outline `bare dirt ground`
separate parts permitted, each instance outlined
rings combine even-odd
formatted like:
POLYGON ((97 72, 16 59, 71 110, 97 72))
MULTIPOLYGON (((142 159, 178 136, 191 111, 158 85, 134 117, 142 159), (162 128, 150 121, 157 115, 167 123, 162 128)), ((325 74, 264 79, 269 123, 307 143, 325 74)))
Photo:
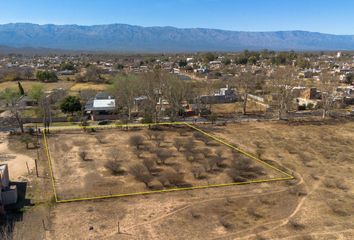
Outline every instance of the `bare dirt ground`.
MULTIPOLYGON (((197 190, 100 200, 58 204, 51 208, 49 222, 46 228, 45 239, 354 239, 354 171, 353 167, 354 143, 354 122, 349 122, 323 124, 311 123, 300 124, 278 123, 246 123, 223 126, 204 126, 208 131, 212 131, 244 149, 258 155, 263 159, 278 165, 287 167, 292 170, 297 180, 197 190)), ((34 231, 32 226, 28 231, 34 231)))
POLYGON ((33 171, 34 167, 34 159, 26 155, 10 150, 9 147, 8 134, 6 133, 0 133, 0 164, 8 164, 9 171, 11 180, 14 181, 20 181, 26 179, 26 178, 28 174, 28 170, 33 171), (27 162, 27 167, 26 165, 27 162), (28 165, 28 169, 27 168, 28 165))
POLYGON ((73 198, 102 196, 116 194, 123 194, 175 188, 212 185, 253 180, 286 177, 285 175, 270 168, 264 166, 226 146, 186 126, 173 127, 161 126, 155 129, 144 128, 125 130, 114 129, 83 132, 73 131, 49 135, 48 141, 53 163, 53 169, 59 200, 73 198), (237 176, 237 172, 230 172, 235 168, 234 163, 246 160, 247 174, 237 176), (139 176, 131 169, 140 166, 139 171, 146 169, 147 177, 146 181, 139 176), (133 137, 139 137, 142 142, 138 146, 131 143, 133 137), (118 172, 111 168, 119 163, 118 172))

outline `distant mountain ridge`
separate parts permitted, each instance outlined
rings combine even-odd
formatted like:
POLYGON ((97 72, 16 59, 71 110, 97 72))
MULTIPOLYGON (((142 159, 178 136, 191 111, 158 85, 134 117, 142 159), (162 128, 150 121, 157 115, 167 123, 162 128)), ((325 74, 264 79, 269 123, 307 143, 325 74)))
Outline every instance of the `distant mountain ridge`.
POLYGON ((181 52, 204 51, 239 51, 244 49, 255 50, 263 49, 282 50, 354 50, 354 35, 337 35, 303 31, 252 32, 235 31, 201 28, 150 27, 145 27, 122 24, 96 25, 91 26, 69 25, 55 25, 53 24, 41 25, 26 23, 11 23, 0 25, 0 45, 18 48, 37 48, 70 50, 93 51, 140 52, 181 52))

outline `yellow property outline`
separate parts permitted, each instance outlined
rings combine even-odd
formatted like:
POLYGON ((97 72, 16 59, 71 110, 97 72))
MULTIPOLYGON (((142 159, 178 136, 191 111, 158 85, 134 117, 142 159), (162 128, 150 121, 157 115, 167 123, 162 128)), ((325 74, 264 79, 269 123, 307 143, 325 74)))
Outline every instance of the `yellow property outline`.
POLYGON ((223 144, 228 147, 233 149, 270 168, 286 176, 285 177, 266 179, 252 180, 244 182, 237 182, 221 184, 214 184, 181 188, 175 188, 160 190, 156 190, 141 192, 118 194, 105 195, 101 196, 87 197, 76 198, 60 200, 57 193, 55 181, 52 164, 52 159, 50 151, 48 145, 47 138, 45 132, 46 131, 42 131, 43 139, 45 150, 47 157, 53 191, 54 196, 57 203, 64 203, 80 201, 102 199, 130 196, 143 195, 159 193, 180 191, 198 189, 203 189, 210 188, 231 186, 236 185, 241 185, 253 183, 260 183, 278 181, 289 180, 294 179, 294 176, 281 170, 266 162, 232 145, 219 137, 214 136, 196 127, 196 126, 186 122, 166 122, 162 123, 138 124, 120 124, 100 126, 70 126, 56 127, 50 130, 52 131, 86 129, 105 129, 123 127, 142 127, 164 125, 185 125, 209 137, 218 142, 223 144))

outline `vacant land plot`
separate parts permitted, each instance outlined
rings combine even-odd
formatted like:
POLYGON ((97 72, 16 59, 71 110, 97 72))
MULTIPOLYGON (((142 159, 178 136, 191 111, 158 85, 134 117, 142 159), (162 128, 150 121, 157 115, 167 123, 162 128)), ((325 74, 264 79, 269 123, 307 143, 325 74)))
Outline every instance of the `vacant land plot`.
MULTIPOLYGON (((65 81, 61 81, 49 83, 44 83, 39 81, 35 81, 31 80, 32 81, 21 81, 21 83, 26 92, 27 91, 34 85, 42 85, 45 90, 50 90, 58 88, 68 89, 75 83, 73 82, 65 81)), ((18 88, 18 84, 17 81, 7 81, 9 82, 4 82, 0 83, 0 89, 11 88, 18 88)))
MULTIPOLYGON (((235 103, 215 104, 211 105, 211 111, 214 113, 222 115, 231 115, 237 113, 242 113, 243 109, 243 105, 240 101, 235 103)), ((266 106, 256 102, 250 100, 250 101, 247 102, 247 113, 262 113, 266 111, 266 106)))
POLYGON ((191 188, 252 181, 263 179, 279 179, 289 177, 278 171, 262 164, 247 156, 185 125, 176 126, 170 125, 168 126, 136 127, 127 129, 99 130, 82 132, 78 130, 57 133, 48 136, 48 143, 51 154, 56 189, 61 200, 121 194, 128 194, 152 191, 169 190, 179 188, 191 188))
MULTIPOLYGON (((16 239, 158 239, 219 239, 223 240, 236 239, 250 239, 254 240, 269 239, 354 239, 354 169, 353 165, 354 147, 354 122, 297 123, 277 122, 255 122, 253 123, 231 124, 224 126, 204 126, 205 130, 227 139, 235 145, 276 166, 287 166, 292 172, 296 179, 288 181, 282 181, 186 191, 89 201, 53 205, 49 211, 48 218, 38 217, 39 210, 25 212, 24 217, 27 221, 16 224, 16 239), (38 233, 44 218, 46 226, 46 236, 29 237, 38 233)), ((23 147, 23 154, 27 151, 24 144, 12 141, 9 146, 23 147)), ((56 136, 48 138, 53 147, 56 136)), ((45 155, 40 163, 47 164, 45 155)), ((89 151, 95 151, 88 146, 89 151)), ((51 189, 48 183, 46 188, 51 189)), ((140 129, 137 133, 145 131, 140 129)))
POLYGON ((71 86, 70 91, 73 92, 77 92, 85 90, 102 91, 106 91, 109 85, 110 84, 98 83, 75 83, 71 86))

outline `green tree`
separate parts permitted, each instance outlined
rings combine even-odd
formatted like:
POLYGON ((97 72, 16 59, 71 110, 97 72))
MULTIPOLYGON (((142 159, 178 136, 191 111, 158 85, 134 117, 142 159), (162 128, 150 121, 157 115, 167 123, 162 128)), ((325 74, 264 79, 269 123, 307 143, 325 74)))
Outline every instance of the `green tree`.
POLYGON ((21 83, 18 81, 19 93, 21 96, 25 95, 25 92, 23 88, 21 83))
POLYGON ((187 65, 187 61, 185 60, 180 60, 178 63, 179 67, 186 67, 187 65))
POLYGON ((207 53, 205 53, 203 57, 204 61, 207 62, 207 63, 216 59, 216 57, 213 53, 209 52, 207 53))
POLYGON ((353 84, 354 80, 354 74, 352 73, 348 73, 345 78, 345 83, 349 84, 353 84))
POLYGON ((75 70, 75 67, 73 63, 71 62, 63 62, 62 64, 61 62, 60 69, 61 70, 75 70))
POLYGON ((216 115, 218 114, 212 113, 208 116, 208 120, 211 121, 212 125, 213 124, 217 121, 218 116, 216 115))
POLYGON ((41 81, 44 82, 54 82, 58 81, 58 77, 57 76, 54 72, 46 71, 38 71, 36 75, 36 78, 41 81))
POLYGON ((224 65, 228 65, 231 64, 231 60, 228 58, 224 58, 222 61, 222 62, 224 65))
POLYGON ((33 84, 28 93, 28 95, 29 97, 37 101, 38 104, 39 102, 44 95, 44 89, 43 85, 39 84, 35 84, 34 86, 33 84))
POLYGON ((61 103, 60 107, 62 111, 62 112, 67 113, 71 113, 73 116, 74 112, 76 112, 80 111, 82 107, 79 98, 75 96, 69 96, 64 99, 65 100, 61 103))

